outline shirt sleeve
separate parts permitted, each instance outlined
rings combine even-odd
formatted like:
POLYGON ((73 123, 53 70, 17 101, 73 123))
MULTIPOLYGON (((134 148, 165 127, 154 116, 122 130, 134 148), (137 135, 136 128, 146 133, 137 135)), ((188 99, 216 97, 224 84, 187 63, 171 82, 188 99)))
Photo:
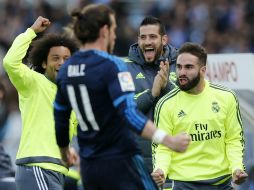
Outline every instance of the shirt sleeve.
POLYGON ((35 32, 32 29, 28 28, 25 32, 17 36, 14 41, 12 45, 5 56, 3 60, 3 65, 11 81, 15 87, 19 92, 20 93, 24 93, 30 89, 32 89, 32 86, 31 88, 33 78, 32 75, 34 71, 33 71, 26 66, 26 65, 22 63, 22 61, 25 56, 30 45, 32 41, 36 36, 35 32))
POLYGON ((232 94, 229 98, 228 106, 229 104, 229 106, 227 118, 225 124, 226 132, 225 136, 226 150, 227 157, 230 163, 230 165, 232 172, 233 173, 235 169, 244 169, 243 160, 244 146, 244 139, 242 121, 241 117, 239 104, 236 96, 232 94))
POLYGON ((148 119, 146 116, 139 111, 138 110, 136 102, 134 100, 134 94, 135 88, 131 74, 127 69, 127 66, 120 60, 115 60, 115 64, 111 64, 110 72, 109 70, 110 75, 107 73, 105 77, 105 80, 107 84, 108 91, 112 100, 114 107, 116 107, 119 115, 123 116, 130 125, 133 130, 139 134, 142 132, 145 125, 148 119))
POLYGON ((64 96, 62 89, 58 81, 57 86, 58 87, 54 105, 54 114, 55 122, 56 136, 56 140, 59 147, 67 147, 70 141, 70 133, 73 133, 72 128, 70 130, 70 126, 74 126, 75 124, 76 123, 72 120, 70 120, 71 114, 71 106, 68 104, 67 97, 64 96))
POLYGON ((137 94, 135 94, 134 99, 135 99, 137 103, 138 109, 144 113, 145 114, 147 114, 151 108, 155 105, 157 99, 152 96, 151 91, 150 89, 146 89, 148 90, 144 90, 144 91, 137 94))
MULTIPOLYGON (((173 125, 171 121, 170 114, 170 110, 169 110, 167 105, 166 102, 159 101, 156 106, 155 109, 155 123, 158 128, 161 129, 167 133, 167 134, 172 136, 173 130, 173 125)), ((173 153, 170 149, 165 146, 161 144, 157 145, 158 146, 153 145, 154 161, 154 168, 155 170, 159 168, 162 169, 166 177, 168 175, 169 169, 171 162, 172 153, 173 153)))

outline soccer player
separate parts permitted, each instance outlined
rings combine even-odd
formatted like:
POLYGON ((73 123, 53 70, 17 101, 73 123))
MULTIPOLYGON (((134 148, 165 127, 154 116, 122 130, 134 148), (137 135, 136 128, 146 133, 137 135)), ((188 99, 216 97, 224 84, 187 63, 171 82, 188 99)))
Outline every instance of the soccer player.
POLYGON ((156 189, 156 185, 154 184, 150 175, 145 168, 141 157, 133 136, 131 129, 146 138, 152 139, 158 143, 162 143, 173 150, 182 152, 186 149, 191 137, 182 133, 175 137, 166 136, 164 132, 156 129, 152 122, 139 112, 133 97, 134 93, 134 86, 131 75, 127 70, 126 64, 118 58, 110 54, 113 50, 116 37, 115 31, 116 27, 115 14, 113 10, 105 5, 97 4, 92 4, 83 8, 81 11, 73 12, 74 20, 73 26, 75 35, 81 43, 80 51, 74 54, 63 66, 60 70, 57 79, 57 83, 58 89, 54 106, 54 113, 55 117, 57 142, 61 149, 63 160, 69 162, 68 146, 69 142, 68 133, 69 128, 66 122, 68 121, 72 108, 75 112, 79 121, 78 134, 78 140, 80 148, 81 170, 81 174, 84 185, 84 189, 93 190, 151 190, 156 189))
POLYGON ((185 43, 179 50, 179 54, 177 58, 177 76, 179 87, 167 94, 157 103, 155 113, 155 121, 159 129, 165 130, 169 135, 173 135, 183 131, 187 132, 191 137, 191 142, 187 151, 183 154, 175 153, 161 145, 157 146, 155 158, 155 171, 151 174, 158 185, 163 184, 166 176, 173 180, 173 190, 184 190, 188 189, 199 190, 232 190, 231 181, 236 184, 240 184, 246 179, 247 175, 244 169, 243 159, 244 143, 243 129, 239 104, 235 93, 231 90, 225 87, 211 83, 204 79, 206 70, 207 54, 203 47, 194 43, 185 43))
MULTIPOLYGON (((164 95, 175 87, 175 82, 176 78, 175 75, 176 62, 177 50, 172 46, 168 43, 168 38, 165 27, 157 17, 149 16, 144 18, 140 24, 139 28, 138 37, 138 42, 130 46, 128 58, 125 61, 134 81, 135 87, 135 94, 134 98, 140 111, 146 115, 149 119, 153 120, 155 106, 159 99, 164 95)), ((138 138, 138 143, 142 151, 142 154, 145 159, 148 168, 152 173, 152 155, 151 142, 142 138, 138 138)))
MULTIPOLYGON (((56 143, 53 112, 53 103, 57 88, 55 82, 56 75, 64 61, 70 57, 73 52, 77 50, 77 47, 73 40, 59 35, 46 35, 33 43, 29 56, 30 63, 33 69, 22 63, 23 58, 24 58, 31 43, 38 33, 44 31, 50 24, 49 20, 40 16, 34 23, 34 24, 23 33, 17 36, 3 60, 4 67, 11 81, 17 90, 19 98, 19 104, 22 120, 22 133, 19 148, 16 159, 17 169, 15 179, 18 190, 54 190, 58 190, 63 189, 64 175, 69 171, 61 160, 61 155, 58 147, 56 143)), ((75 120, 72 116, 70 122, 71 128, 70 132, 74 130, 74 124, 75 120)), ((72 151, 71 154, 74 162, 76 158, 72 151)), ((68 119, 66 125, 70 124, 68 119)))

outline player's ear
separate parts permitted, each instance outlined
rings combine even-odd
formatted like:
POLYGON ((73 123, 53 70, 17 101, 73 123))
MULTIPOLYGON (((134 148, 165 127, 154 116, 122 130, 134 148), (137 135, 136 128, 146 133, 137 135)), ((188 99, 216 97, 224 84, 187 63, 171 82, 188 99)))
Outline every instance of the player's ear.
POLYGON ((202 66, 201 68, 201 72, 205 74, 206 70, 206 66, 202 66))
POLYGON ((42 68, 45 69, 46 69, 47 64, 46 64, 45 60, 42 64, 42 68))
POLYGON ((107 37, 109 32, 109 28, 108 25, 104 25, 100 30, 100 36, 105 37, 107 37))
POLYGON ((167 35, 163 35, 162 38, 162 43, 164 47, 168 42, 168 36, 167 35))

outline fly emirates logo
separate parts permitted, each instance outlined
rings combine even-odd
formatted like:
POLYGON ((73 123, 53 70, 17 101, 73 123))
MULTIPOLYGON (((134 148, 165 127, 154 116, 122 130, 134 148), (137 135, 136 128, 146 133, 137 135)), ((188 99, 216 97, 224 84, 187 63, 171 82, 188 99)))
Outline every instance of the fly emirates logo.
POLYGON ((195 132, 190 134, 190 135, 192 139, 192 141, 204 141, 213 139, 217 138, 221 138, 222 133, 221 130, 209 130, 208 125, 209 124, 202 124, 198 123, 200 124, 194 124, 195 132))

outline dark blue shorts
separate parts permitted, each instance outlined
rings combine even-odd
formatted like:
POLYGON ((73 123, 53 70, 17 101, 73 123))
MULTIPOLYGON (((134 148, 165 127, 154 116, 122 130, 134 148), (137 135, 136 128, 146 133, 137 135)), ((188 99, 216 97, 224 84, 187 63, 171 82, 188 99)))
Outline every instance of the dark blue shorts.
POLYGON ((85 190, 145 190, 157 190, 157 187, 144 165, 143 158, 139 155, 134 155, 136 156, 122 158, 102 159, 98 159, 90 161, 85 160, 81 160, 81 174, 83 183, 85 190))

